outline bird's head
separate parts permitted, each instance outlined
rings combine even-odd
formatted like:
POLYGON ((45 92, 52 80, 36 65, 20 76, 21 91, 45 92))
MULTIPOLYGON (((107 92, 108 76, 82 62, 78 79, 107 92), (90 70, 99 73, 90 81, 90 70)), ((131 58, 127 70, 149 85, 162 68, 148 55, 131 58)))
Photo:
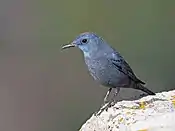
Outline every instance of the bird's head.
POLYGON ((100 47, 101 46, 103 45, 103 41, 102 38, 98 36, 94 33, 89 32, 85 32, 85 33, 80 34, 74 41, 69 44, 62 47, 62 49, 64 49, 72 47, 77 47, 82 50, 85 56, 87 56, 93 53, 96 53, 100 47))

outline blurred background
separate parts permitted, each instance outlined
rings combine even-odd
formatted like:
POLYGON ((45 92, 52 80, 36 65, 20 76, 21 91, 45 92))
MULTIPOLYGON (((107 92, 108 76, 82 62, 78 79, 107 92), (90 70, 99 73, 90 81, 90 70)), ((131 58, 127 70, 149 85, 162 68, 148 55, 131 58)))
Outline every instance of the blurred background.
MULTIPOLYGON (((148 88, 155 92, 167 91, 175 88, 175 80, 174 76, 175 72, 175 13, 175 1, 169 0, 147 0, 143 1, 137 0, 133 1, 103 0, 76 0, 72 1, 64 0, 1 0, 0 3, 0 131, 73 131, 78 130, 81 126, 93 113, 99 109, 107 90, 107 88, 98 85, 89 74, 85 65, 81 51, 75 48, 63 51, 60 51, 61 46, 70 42, 80 33, 87 31, 95 32, 102 37, 123 55, 139 78, 146 82, 148 88)), ((129 99, 141 92, 130 89, 126 90, 122 89, 117 99, 129 99)))

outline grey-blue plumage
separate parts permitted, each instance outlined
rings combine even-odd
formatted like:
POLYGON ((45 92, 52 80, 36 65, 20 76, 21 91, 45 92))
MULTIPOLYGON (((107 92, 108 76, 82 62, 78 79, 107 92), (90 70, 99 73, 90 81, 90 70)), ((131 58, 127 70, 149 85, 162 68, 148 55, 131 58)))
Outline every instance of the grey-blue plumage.
POLYGON ((128 64, 121 55, 104 40, 100 37, 98 36, 94 33, 87 32, 81 34, 70 44, 62 47, 63 49, 71 47, 77 47, 83 51, 85 62, 88 68, 90 73, 96 81, 105 86, 109 87, 109 90, 107 95, 105 98, 108 96, 112 88, 116 88, 118 93, 120 88, 132 88, 144 91, 150 95, 155 95, 155 93, 154 93, 145 87, 143 86, 144 82, 138 79, 128 64))

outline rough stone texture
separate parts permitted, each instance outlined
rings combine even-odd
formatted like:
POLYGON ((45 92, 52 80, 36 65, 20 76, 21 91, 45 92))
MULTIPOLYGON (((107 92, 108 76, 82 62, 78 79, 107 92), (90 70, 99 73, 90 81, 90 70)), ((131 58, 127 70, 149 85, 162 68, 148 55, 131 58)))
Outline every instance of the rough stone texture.
POLYGON ((175 131, 175 90, 173 91, 158 93, 157 92, 156 96, 147 96, 135 101, 122 101, 117 103, 106 111, 104 111, 98 116, 92 115, 92 117, 81 127, 80 131, 175 131))

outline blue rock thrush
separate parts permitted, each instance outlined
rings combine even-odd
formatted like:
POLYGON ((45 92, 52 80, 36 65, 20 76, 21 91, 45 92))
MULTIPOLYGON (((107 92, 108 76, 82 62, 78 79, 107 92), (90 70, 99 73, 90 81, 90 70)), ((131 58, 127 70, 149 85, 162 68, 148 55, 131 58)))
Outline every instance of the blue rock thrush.
POLYGON ((122 88, 132 88, 140 90, 150 95, 155 95, 155 93, 154 93, 145 87, 143 86, 144 82, 138 79, 132 70, 129 65, 119 53, 115 49, 108 45, 106 41, 100 37, 95 34, 95 33, 86 32, 81 34, 71 43, 71 44, 63 46, 62 49, 73 47, 77 47, 83 52, 84 56, 85 62, 90 72, 90 73, 96 81, 97 81, 102 85, 109 87, 109 89, 104 99, 104 102, 106 102, 109 95, 112 89, 116 89, 115 94, 113 98, 117 95, 121 87, 122 88))

